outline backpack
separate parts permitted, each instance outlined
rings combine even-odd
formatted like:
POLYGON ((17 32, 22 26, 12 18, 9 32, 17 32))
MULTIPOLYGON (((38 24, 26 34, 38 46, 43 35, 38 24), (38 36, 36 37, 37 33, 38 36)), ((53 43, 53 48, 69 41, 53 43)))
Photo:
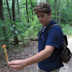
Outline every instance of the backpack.
MULTIPOLYGON (((63 34, 63 44, 64 45, 60 46, 59 51, 62 62, 67 63, 70 61, 72 54, 70 50, 67 46, 68 45, 67 36, 63 34)), ((61 27, 57 24, 55 24, 51 26, 48 30, 49 31, 53 26, 57 26, 61 27)))

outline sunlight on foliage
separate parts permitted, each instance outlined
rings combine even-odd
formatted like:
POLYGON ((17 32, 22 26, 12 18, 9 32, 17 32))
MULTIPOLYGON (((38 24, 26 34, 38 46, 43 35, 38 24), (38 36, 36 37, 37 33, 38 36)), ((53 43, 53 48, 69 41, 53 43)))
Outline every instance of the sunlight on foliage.
MULTIPOLYGON (((26 5, 26 1, 24 0, 20 0, 19 3, 19 8, 18 10, 17 0, 15 3, 15 21, 13 21, 12 8, 12 1, 10 0, 8 0, 9 8, 9 10, 7 8, 7 4, 6 0, 4 1, 3 2, 3 12, 4 12, 3 16, 5 20, 6 21, 2 21, 0 17, 0 42, 1 40, 0 47, 0 52, 1 50, 1 45, 6 44, 7 42, 11 43, 7 45, 10 45, 16 41, 14 41, 16 36, 18 40, 18 42, 22 41, 22 42, 26 41, 24 39, 27 37, 32 37, 32 38, 37 36, 38 32, 42 27, 42 26, 39 22, 39 20, 38 20, 36 15, 35 15, 33 11, 34 7, 41 2, 41 0, 37 2, 34 0, 28 0, 26 5), (10 19, 9 12, 10 9, 11 19, 10 21, 10 19), (18 12, 20 11, 20 16, 18 12), (29 23, 27 19, 29 18, 29 23), (27 9, 26 7, 27 4, 27 9), (28 9, 28 14, 27 12, 28 9), (7 40, 9 41, 6 41, 7 40)), ((57 12, 57 18, 57 22, 61 27, 64 33, 64 34, 71 35, 72 35, 72 16, 71 18, 72 14, 72 1, 70 0, 69 0, 68 7, 67 6, 67 1, 60 0, 60 4, 61 4, 59 7, 59 0, 57 3, 57 10, 58 11, 56 11, 55 6, 55 1, 53 0, 49 0, 49 4, 51 5, 52 13, 52 19, 56 20, 56 13, 57 12), (59 11, 60 13, 60 23, 59 22, 59 11), (60 6, 60 11, 59 9, 60 6)))

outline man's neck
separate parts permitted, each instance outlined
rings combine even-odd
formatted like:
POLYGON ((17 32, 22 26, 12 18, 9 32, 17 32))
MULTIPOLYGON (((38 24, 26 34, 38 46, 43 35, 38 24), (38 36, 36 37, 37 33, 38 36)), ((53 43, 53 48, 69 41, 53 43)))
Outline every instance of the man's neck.
POLYGON ((43 27, 46 28, 52 20, 51 18, 46 26, 43 27))

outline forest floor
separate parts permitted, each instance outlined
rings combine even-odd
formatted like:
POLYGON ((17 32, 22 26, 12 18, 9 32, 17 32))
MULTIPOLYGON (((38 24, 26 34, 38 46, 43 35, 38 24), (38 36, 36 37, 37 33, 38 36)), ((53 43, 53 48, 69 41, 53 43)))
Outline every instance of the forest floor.
MULTIPOLYGON (((38 51, 37 47, 38 49, 38 42, 36 41, 33 41, 29 42, 30 44, 28 47, 20 45, 22 46, 20 47, 12 47, 12 49, 7 50, 9 59, 9 61, 14 60, 25 59, 34 55, 38 52, 37 49, 38 51)), ((5 61, 4 51, 0 53, 0 72, 37 72, 36 65, 37 64, 33 64, 29 66, 28 66, 23 69, 19 71, 17 70, 13 70, 9 67, 8 66, 6 60, 5 61)), ((72 72, 72 58, 71 60, 68 64, 64 64, 65 66, 59 71, 62 72, 72 72)), ((72 39, 72 38, 71 37, 71 39, 72 39)), ((21 44, 21 43, 20 42, 20 44, 21 44)))
MULTIPOLYGON (((9 59, 9 61, 14 60, 25 59, 34 55, 38 52, 37 49, 38 51, 37 47, 38 49, 38 42, 36 41, 31 41, 30 44, 30 46, 26 47, 21 47, 20 51, 19 52, 18 54, 15 50, 14 52, 14 50, 19 47, 15 47, 15 49, 13 46, 13 49, 7 50, 9 59)), ((38 72, 34 70, 36 70, 36 64, 35 64, 28 66, 22 70, 18 71, 19 70, 13 70, 9 67, 8 66, 6 60, 5 61, 4 50, 0 55, 1 55, 0 58, 0 72, 38 72)), ((18 50, 17 49, 17 51, 18 51, 18 50)))

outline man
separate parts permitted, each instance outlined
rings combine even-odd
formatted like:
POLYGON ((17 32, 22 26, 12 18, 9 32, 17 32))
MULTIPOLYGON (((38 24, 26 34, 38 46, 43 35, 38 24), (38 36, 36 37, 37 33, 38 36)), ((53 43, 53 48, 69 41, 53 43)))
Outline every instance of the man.
POLYGON ((51 9, 49 4, 44 2, 42 2, 34 8, 34 11, 38 18, 40 22, 43 26, 41 30, 39 31, 38 36, 38 53, 35 55, 31 57, 24 60, 25 59, 21 60, 17 60, 9 62, 8 64, 11 68, 15 69, 20 70, 27 66, 38 62, 38 68, 39 66, 38 72, 59 72, 61 66, 62 68, 63 64, 60 58, 59 49, 61 45, 62 47, 63 43, 63 33, 60 27, 58 26, 53 26, 51 29, 52 24, 53 25, 57 23, 51 19, 51 9))

